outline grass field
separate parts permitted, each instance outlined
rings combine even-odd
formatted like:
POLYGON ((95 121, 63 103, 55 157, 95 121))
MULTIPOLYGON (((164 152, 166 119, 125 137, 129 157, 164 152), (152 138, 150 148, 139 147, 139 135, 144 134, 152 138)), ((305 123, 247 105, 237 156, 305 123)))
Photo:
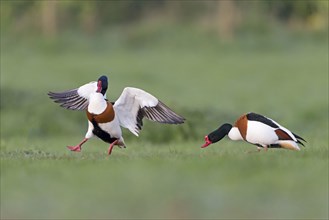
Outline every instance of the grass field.
POLYGON ((211 35, 206 35, 187 29, 169 30, 170 35, 163 31, 159 36, 145 35, 141 32, 127 33, 122 30, 102 35, 95 39, 68 34, 56 41, 46 41, 38 39, 27 39, 20 41, 4 36, 1 40, 1 219, 116 219, 133 218, 150 219, 161 218, 176 219, 183 218, 210 219, 249 218, 258 219, 328 219, 328 40, 289 36, 266 38, 242 38, 231 44, 220 43, 211 35), (111 157, 105 155, 108 145, 96 139, 88 141, 81 153, 70 153, 65 146, 79 143, 87 129, 84 112, 73 112, 59 108, 46 95, 48 91, 58 91, 76 87, 98 78, 102 74, 108 75, 110 84, 108 98, 115 100, 125 86, 135 86, 150 92, 187 118, 186 124, 179 126, 164 126, 147 122, 139 138, 125 131, 127 149, 115 148, 111 157), (245 151, 255 150, 254 146, 239 142, 231 142, 226 139, 206 149, 200 149, 205 135, 224 122, 232 122, 241 114, 250 111, 257 112, 271 117, 307 140, 306 147, 299 152, 280 150, 249 154, 245 151))

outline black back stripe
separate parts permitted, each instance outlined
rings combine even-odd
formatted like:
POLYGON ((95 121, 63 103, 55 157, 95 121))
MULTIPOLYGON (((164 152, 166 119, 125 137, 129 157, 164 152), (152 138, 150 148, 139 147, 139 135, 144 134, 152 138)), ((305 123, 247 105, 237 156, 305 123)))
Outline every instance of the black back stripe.
POLYGON ((265 124, 271 127, 275 128, 279 128, 279 126, 271 120, 261 115, 254 113, 251 112, 246 115, 248 120, 251 121, 257 121, 265 124))

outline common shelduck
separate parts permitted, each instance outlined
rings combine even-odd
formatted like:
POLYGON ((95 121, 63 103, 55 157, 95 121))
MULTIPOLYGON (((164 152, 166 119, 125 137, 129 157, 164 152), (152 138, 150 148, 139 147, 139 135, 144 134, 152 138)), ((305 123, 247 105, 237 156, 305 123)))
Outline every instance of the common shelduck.
POLYGON ((78 144, 74 146, 67 146, 72 151, 81 152, 81 146, 89 139, 95 136, 110 144, 107 154, 111 154, 114 144, 120 147, 125 147, 125 143, 122 135, 121 126, 130 130, 134 135, 138 136, 143 124, 142 120, 144 117, 152 121, 170 124, 180 124, 184 122, 184 118, 174 112, 154 96, 138 88, 126 87, 116 102, 108 102, 106 98, 106 93, 108 86, 108 80, 106 76, 101 76, 97 82, 91 82, 75 89, 62 92, 49 92, 48 94, 56 103, 60 103, 60 106, 72 110, 86 110, 88 121, 88 130, 83 140, 78 144))
POLYGON ((205 137, 205 144, 201 147, 204 148, 213 143, 220 141, 223 137, 227 135, 232 140, 243 140, 255 145, 258 146, 258 151, 263 147, 265 151, 269 148, 282 148, 294 150, 300 150, 298 144, 305 145, 299 140, 305 141, 303 138, 295 134, 279 124, 273 120, 262 115, 250 112, 250 113, 244 114, 238 118, 233 126, 230 124, 226 123, 222 125, 217 129, 206 136, 205 137))

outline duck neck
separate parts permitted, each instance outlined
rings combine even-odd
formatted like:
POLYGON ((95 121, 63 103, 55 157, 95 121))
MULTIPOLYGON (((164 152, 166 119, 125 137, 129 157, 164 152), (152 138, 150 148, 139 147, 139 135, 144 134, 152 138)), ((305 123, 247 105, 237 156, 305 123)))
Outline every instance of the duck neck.
POLYGON ((230 131, 232 127, 232 125, 227 123, 222 125, 219 128, 208 135, 209 140, 213 143, 215 143, 219 141, 227 135, 230 131))

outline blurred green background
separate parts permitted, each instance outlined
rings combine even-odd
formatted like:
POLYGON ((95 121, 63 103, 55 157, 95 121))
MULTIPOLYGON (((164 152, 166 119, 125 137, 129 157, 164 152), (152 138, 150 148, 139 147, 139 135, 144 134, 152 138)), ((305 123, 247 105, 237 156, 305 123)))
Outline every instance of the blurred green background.
POLYGON ((1 211, 1 219, 68 219, 169 218, 225 219, 229 218, 278 219, 328 219, 328 4, 326 0, 284 1, 101 1, 1 1, 1 211), (65 146, 78 143, 83 137, 87 128, 85 113, 64 110, 47 98, 47 91, 60 91, 73 88, 97 79, 102 73, 109 77, 108 99, 115 101, 125 86, 138 87, 150 92, 188 120, 181 126, 161 125, 146 121, 139 138, 124 130, 127 149, 115 149, 110 157, 106 156, 107 144, 95 138, 86 143, 81 154, 68 152, 65 146), (256 147, 242 142, 232 142, 226 139, 206 149, 200 149, 204 136, 224 122, 232 122, 243 113, 252 111, 272 118, 307 140, 306 147, 299 152, 276 150, 254 154, 245 154, 256 147))

